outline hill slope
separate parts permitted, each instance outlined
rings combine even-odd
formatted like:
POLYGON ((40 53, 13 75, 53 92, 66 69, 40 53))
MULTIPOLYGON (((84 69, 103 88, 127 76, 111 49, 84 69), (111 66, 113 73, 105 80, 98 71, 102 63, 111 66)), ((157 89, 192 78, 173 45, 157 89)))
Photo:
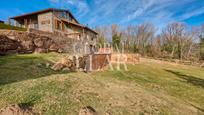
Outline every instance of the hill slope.
POLYGON ((204 114, 204 69, 200 68, 159 62, 154 60, 143 59, 141 63, 134 66, 128 64, 128 71, 116 71, 118 70, 111 71, 107 70, 100 72, 89 73, 89 74, 78 72, 79 73, 59 72, 55 72, 46 67, 43 63, 55 61, 60 55, 50 53, 52 54, 36 54, 12 56, 0 57, 0 108, 6 105, 16 103, 32 107, 37 112, 44 114, 60 114, 64 115, 68 114, 73 115, 77 114, 80 108, 86 106, 93 106, 99 114, 124 115, 122 114, 134 115, 135 113, 140 114, 175 114, 179 115, 194 114, 204 114))

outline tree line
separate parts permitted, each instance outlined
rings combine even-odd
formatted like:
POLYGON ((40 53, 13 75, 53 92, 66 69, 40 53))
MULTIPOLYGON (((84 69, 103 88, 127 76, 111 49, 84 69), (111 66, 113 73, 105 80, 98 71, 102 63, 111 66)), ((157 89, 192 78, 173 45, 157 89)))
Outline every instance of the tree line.
POLYGON ((124 28, 123 28, 118 25, 114 24, 109 27, 108 26, 98 27, 97 26, 96 31, 99 33, 98 38, 98 45, 104 47, 104 43, 108 43, 107 42, 112 44, 114 50, 123 50, 128 53, 138 53, 142 55, 142 56, 146 56, 158 58, 167 58, 185 60, 190 60, 195 61, 204 60, 204 25, 199 26, 195 27, 190 27, 186 24, 181 22, 175 22, 169 24, 165 27, 160 30, 157 30, 155 26, 153 24, 149 23, 145 23, 137 25, 130 25, 124 28))

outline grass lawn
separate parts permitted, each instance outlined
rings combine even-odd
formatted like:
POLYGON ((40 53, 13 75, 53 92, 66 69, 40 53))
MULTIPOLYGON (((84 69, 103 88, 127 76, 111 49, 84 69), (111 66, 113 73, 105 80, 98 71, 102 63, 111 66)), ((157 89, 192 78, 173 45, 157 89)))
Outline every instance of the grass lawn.
POLYGON ((161 114, 165 115, 168 114, 185 115, 192 114, 204 115, 204 69, 202 68, 164 63, 147 59, 142 59, 141 63, 137 65, 128 65, 128 71, 113 71, 107 70, 100 72, 86 73, 78 72, 74 73, 66 72, 55 72, 45 66, 45 62, 52 62, 57 60, 60 56, 51 52, 50 54, 35 54, 11 56, 0 57, 0 108, 10 104, 14 104, 16 103, 32 107, 34 111, 42 114, 53 115, 77 115, 80 108, 86 106, 91 106, 101 115, 109 114, 114 115, 133 115, 137 114, 141 115, 152 114, 161 114))

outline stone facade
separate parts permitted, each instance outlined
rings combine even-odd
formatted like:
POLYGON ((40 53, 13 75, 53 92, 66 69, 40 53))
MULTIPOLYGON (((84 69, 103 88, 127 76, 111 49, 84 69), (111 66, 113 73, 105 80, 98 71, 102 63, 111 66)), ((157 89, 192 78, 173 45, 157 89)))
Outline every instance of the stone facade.
POLYGON ((54 31, 65 33, 71 38, 76 38, 74 39, 80 38, 84 38, 84 36, 92 36, 92 38, 97 39, 97 33, 93 30, 87 27, 80 24, 68 10, 52 9, 48 9, 46 10, 40 11, 15 17, 11 18, 12 19, 14 20, 14 26, 17 26, 27 28, 31 28, 43 31, 50 32, 56 32, 54 31))
MULTIPOLYGON (((66 47, 84 47, 86 48, 78 48, 79 50, 84 49, 82 50, 86 49, 86 50, 82 52, 92 52, 92 48, 93 50, 96 46, 97 37, 97 33, 93 30, 87 27, 80 24, 68 10, 52 9, 48 9, 46 10, 40 11, 11 18, 12 20, 13 18, 15 22, 15 26, 25 27, 26 28, 30 29, 34 29, 37 31, 43 31, 48 33, 52 35, 48 37, 50 37, 54 39, 52 40, 63 42, 67 41, 66 47), (59 38, 60 35, 60 40, 59 38)), ((67 52, 69 48, 66 49, 67 52)))
POLYGON ((44 31, 53 32, 54 31, 53 26, 53 17, 52 19, 53 15, 52 12, 48 12, 48 13, 39 14, 38 17, 38 26, 39 30, 44 31))

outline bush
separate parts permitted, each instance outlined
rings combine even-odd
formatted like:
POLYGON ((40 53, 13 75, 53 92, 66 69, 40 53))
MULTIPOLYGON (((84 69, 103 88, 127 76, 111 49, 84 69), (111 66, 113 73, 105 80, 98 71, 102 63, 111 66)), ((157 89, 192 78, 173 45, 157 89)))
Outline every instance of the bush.
POLYGON ((9 25, 2 23, 0 23, 0 29, 14 30, 22 31, 26 31, 27 29, 19 27, 17 27, 9 25))

